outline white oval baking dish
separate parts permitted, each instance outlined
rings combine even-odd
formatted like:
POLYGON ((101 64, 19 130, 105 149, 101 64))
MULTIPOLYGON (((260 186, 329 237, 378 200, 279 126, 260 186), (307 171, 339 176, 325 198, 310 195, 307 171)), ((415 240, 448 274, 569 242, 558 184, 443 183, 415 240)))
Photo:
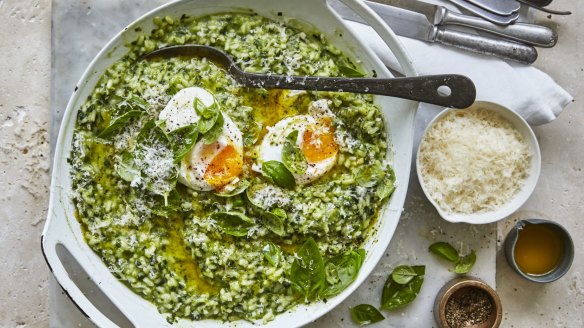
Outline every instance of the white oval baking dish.
MULTIPOLYGON (((198 16, 226 12, 254 12, 271 19, 280 21, 290 19, 315 28, 327 36, 330 41, 354 59, 359 59, 368 71, 375 70, 380 77, 391 77, 392 75, 374 53, 346 25, 325 0, 297 0, 293 1, 249 0, 179 0, 160 7, 139 18, 118 34, 103 48, 90 64, 78 83, 78 88, 69 101, 57 140, 52 176, 50 200, 47 219, 42 236, 42 248, 47 262, 57 281, 84 314, 99 327, 116 327, 115 323, 94 306, 69 276, 57 253, 57 247, 65 247, 77 261, 93 281, 120 311, 137 327, 215 327, 219 325, 226 327, 252 327, 252 323, 242 321, 231 323, 208 320, 194 322, 183 320, 173 325, 169 324, 153 305, 135 294, 112 275, 97 255, 88 247, 83 238, 80 226, 74 215, 74 207, 69 196, 71 189, 68 159, 78 110, 86 100, 106 68, 122 57, 128 50, 123 46, 137 37, 136 27, 141 27, 143 31, 150 31, 153 27, 152 19, 156 16, 166 16, 179 17, 184 14, 198 16)), ((413 101, 380 96, 375 99, 382 108, 386 123, 386 128, 392 149, 388 156, 395 170, 398 186, 389 203, 382 209, 375 235, 369 237, 364 246, 367 252, 366 259, 356 281, 344 291, 328 301, 298 306, 292 310, 277 316, 275 320, 267 323, 265 327, 286 327, 301 326, 315 320, 332 309, 351 294, 369 275, 384 253, 394 232, 403 209, 409 178, 413 143, 414 119, 418 103, 413 101)), ((359 0, 341 0, 366 20, 382 38, 399 61, 406 76, 416 75, 411 61, 396 36, 384 22, 359 0)))

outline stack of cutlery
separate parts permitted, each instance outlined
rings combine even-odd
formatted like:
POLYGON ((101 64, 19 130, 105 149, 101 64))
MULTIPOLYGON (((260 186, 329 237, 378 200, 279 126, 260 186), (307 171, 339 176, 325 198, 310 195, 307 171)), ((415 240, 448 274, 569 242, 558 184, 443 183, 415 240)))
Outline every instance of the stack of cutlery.
MULTIPOLYGON (((477 17, 453 12, 444 7, 416 0, 371 0, 364 2, 374 11, 399 35, 428 42, 436 42, 466 50, 526 64, 532 64, 537 58, 537 50, 533 47, 553 47, 557 41, 557 33, 550 28, 534 24, 516 22, 513 15, 519 16, 518 12, 520 4, 515 1, 489 0, 448 0, 452 2, 469 4, 494 15, 494 13, 476 5, 480 2, 482 6, 493 5, 492 10, 496 10, 500 13, 510 12, 513 17, 507 16, 510 21, 505 24, 496 23, 477 17), (489 36, 470 33, 455 28, 458 27, 471 28, 478 31, 487 32, 489 36)), ((343 18, 363 23, 362 19, 345 6, 335 2, 332 6, 343 18)))

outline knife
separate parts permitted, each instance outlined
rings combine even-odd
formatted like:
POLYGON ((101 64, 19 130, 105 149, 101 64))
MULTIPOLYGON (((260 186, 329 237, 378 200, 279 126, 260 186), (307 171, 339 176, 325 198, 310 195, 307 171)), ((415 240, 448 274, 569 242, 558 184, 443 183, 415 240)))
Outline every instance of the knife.
MULTIPOLYGON (((396 34, 407 37, 428 42, 438 42, 445 45, 452 46, 469 51, 482 54, 496 56, 507 60, 511 60, 525 64, 532 64, 537 58, 537 51, 533 47, 504 40, 494 39, 472 34, 450 30, 440 26, 436 26, 429 21, 425 15, 398 8, 376 3, 366 2, 392 29, 396 34)), ((343 18, 361 23, 368 24, 349 8, 339 2, 336 1, 331 3, 333 9, 343 18)))
MULTIPOLYGON (((370 2, 387 5, 419 13, 425 15, 430 23, 437 25, 456 25, 469 27, 504 37, 516 41, 535 46, 544 47, 552 47, 556 44, 558 36, 556 32, 550 28, 533 24, 521 23, 517 23, 506 26, 502 26, 494 24, 479 18, 452 12, 443 6, 435 5, 420 1, 404 0, 370 0, 370 2)), ((380 12, 383 9, 379 8, 380 12)))

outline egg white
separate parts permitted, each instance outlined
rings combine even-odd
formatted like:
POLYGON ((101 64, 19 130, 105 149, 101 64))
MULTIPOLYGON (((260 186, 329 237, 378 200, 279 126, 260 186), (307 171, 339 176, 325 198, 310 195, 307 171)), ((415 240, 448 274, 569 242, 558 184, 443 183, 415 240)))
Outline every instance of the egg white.
POLYGON ((212 105, 216 102, 213 94, 205 89, 198 87, 190 87, 181 90, 174 95, 159 115, 159 120, 164 120, 167 132, 198 122, 200 117, 194 108, 194 102, 195 98, 199 99, 204 105, 208 107, 212 105))
MULTIPOLYGON (((273 160, 282 162, 283 147, 287 136, 296 129, 298 132, 298 137, 295 144, 300 147, 303 142, 304 133, 307 129, 312 128, 318 124, 317 118, 331 118, 333 115, 328 106, 328 100, 319 100, 312 103, 309 108, 310 115, 298 115, 280 120, 276 125, 268 128, 268 132, 260 144, 258 156, 258 164, 251 168, 260 173, 262 163, 273 160)), ((336 155, 315 163, 309 163, 305 172, 301 174, 297 174, 293 173, 295 180, 298 185, 303 185, 316 180, 330 170, 334 165, 338 156, 336 155)))
MULTIPOLYGON (((178 176, 178 181, 188 187, 195 190, 202 191, 209 191, 215 189, 205 179, 205 173, 213 159, 229 145, 232 145, 242 160, 243 148, 243 140, 242 133, 230 117, 223 112, 222 113, 224 120, 223 130, 217 140, 210 145, 205 145, 202 140, 198 141, 193 148, 181 161, 178 176), (212 149, 213 151, 204 151, 204 149, 212 149)), ((199 99, 205 106, 211 106, 216 102, 214 96, 208 91, 202 88, 196 87, 189 87, 181 90, 175 94, 163 110, 159 115, 159 119, 165 121, 165 125, 167 132, 192 124, 197 123, 200 119, 193 105, 195 98, 199 99)), ((228 183, 234 183, 239 178, 235 177, 228 183)))

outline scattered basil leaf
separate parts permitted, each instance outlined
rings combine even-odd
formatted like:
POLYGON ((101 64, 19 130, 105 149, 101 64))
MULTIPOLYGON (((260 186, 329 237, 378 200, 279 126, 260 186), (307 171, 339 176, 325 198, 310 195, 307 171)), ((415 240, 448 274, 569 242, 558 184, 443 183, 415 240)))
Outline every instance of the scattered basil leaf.
POLYGON ((299 131, 295 130, 286 136, 283 146, 282 151, 282 161, 285 166, 294 174, 303 174, 307 170, 308 164, 304 155, 302 151, 297 144, 298 132, 299 131))
POLYGON ((224 233, 234 236, 239 237, 247 236, 249 231, 254 225, 254 221, 243 213, 235 212, 214 212, 210 217, 224 233))
POLYGON ((215 122, 211 129, 208 130, 203 136, 203 142, 206 144, 210 144, 216 141, 219 137, 223 131, 224 127, 224 118, 221 112, 220 111, 217 115, 216 121, 215 122))
POLYGON ((267 242, 262 251, 265 258, 272 266, 278 266, 281 261, 282 257, 281 250, 277 245, 273 244, 275 243, 267 242))
POLYGON ((455 263, 459 261, 459 254, 457 250, 452 246, 448 243, 444 242, 436 242, 429 247, 430 252, 447 261, 455 263))
POLYGON ((355 178, 357 182, 360 186, 368 188, 376 186, 379 182, 383 180, 386 174, 379 165, 368 165, 361 169, 360 169, 355 178))
POLYGON ((404 285, 410 282, 413 278, 417 276, 417 274, 411 266, 403 265, 396 267, 391 274, 391 279, 392 277, 393 281, 399 284, 404 285))
POLYGON ((196 96, 193 102, 193 106, 196 112, 205 119, 209 119, 216 115, 219 110, 216 101, 214 100, 213 104, 209 106, 207 106, 197 97, 196 96))
POLYGON ((295 187, 296 183, 293 175, 284 164, 278 161, 272 161, 267 161, 262 164, 262 171, 264 175, 271 179, 275 184, 281 187, 291 189, 295 187))
POLYGON ((204 134, 206 133, 213 128, 215 124, 218 119, 220 112, 218 111, 215 115, 210 118, 206 119, 202 117, 199 119, 198 123, 198 127, 199 133, 204 134))
POLYGON ((329 297, 338 294, 347 288, 357 277, 364 259, 364 250, 353 251, 351 250, 336 256, 327 261, 325 265, 325 276, 327 284, 321 295, 324 297, 329 297))
POLYGON ((407 284, 399 284, 394 281, 392 275, 389 276, 383 288, 382 296, 381 309, 390 310, 403 306, 412 302, 416 297, 420 290, 424 280, 425 266, 410 266, 416 274, 407 284))
POLYGON ((295 290, 301 294, 307 299, 313 299, 317 297, 324 286, 325 282, 324 262, 319 249, 316 243, 311 236, 301 247, 298 251, 295 259, 291 266, 289 275, 289 279, 295 290))
POLYGON ((248 128, 246 133, 244 133, 243 138, 243 143, 245 147, 249 147, 255 144, 259 138, 259 136, 262 130, 262 123, 258 122, 251 122, 249 128, 248 128))
POLYGON ((196 124, 192 124, 177 129, 173 131, 168 134, 171 141, 172 146, 174 154, 175 163, 180 162, 185 155, 189 153, 196 143, 198 136, 198 128, 196 124))
POLYGON ((353 68, 347 66, 341 65, 339 67, 338 65, 339 71, 340 73, 347 77, 363 77, 366 75, 362 73, 353 68))
POLYGON ((367 304, 361 304, 351 308, 351 317, 354 322, 361 325, 365 325, 378 322, 383 320, 386 318, 376 308, 371 305, 367 304))
POLYGON ((230 197, 241 194, 242 193, 249 187, 250 183, 248 180, 239 180, 239 182, 234 185, 228 185, 219 191, 215 192, 215 195, 222 197, 230 197))
POLYGON ((121 128, 127 125, 128 122, 133 118, 138 117, 146 113, 144 111, 136 110, 132 110, 127 112, 122 115, 111 120, 110 124, 103 130, 98 134, 98 138, 107 138, 111 136, 121 128))
POLYGON ((453 271, 458 274, 465 274, 469 272, 472 268, 474 265, 476 261, 476 254, 474 250, 472 250, 469 254, 465 256, 460 258, 458 262, 457 262, 453 271))
POLYGON ((117 174, 124 180, 128 182, 134 181, 137 177, 141 175, 140 169, 135 166, 134 158, 130 152, 124 151, 121 155, 119 162, 117 163, 116 170, 117 174))

